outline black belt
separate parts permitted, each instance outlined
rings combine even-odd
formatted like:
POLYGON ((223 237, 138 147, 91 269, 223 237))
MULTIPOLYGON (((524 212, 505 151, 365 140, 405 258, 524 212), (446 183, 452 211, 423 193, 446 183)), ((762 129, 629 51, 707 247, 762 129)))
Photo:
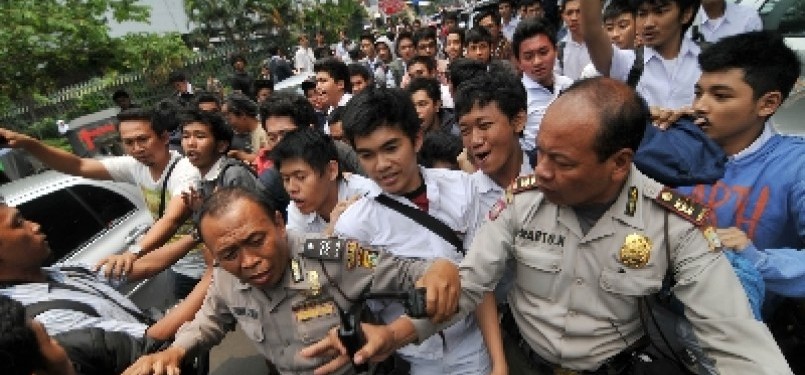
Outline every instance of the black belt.
POLYGON ((649 343, 648 337, 644 336, 621 352, 605 361, 597 370, 575 370, 564 368, 560 365, 554 364, 546 360, 536 353, 525 340, 519 330, 510 311, 507 308, 503 310, 501 321, 501 327, 505 333, 509 335, 514 341, 528 360, 535 365, 536 373, 541 374, 568 375, 615 375, 628 374, 633 364, 633 356, 635 352, 646 347, 649 343))

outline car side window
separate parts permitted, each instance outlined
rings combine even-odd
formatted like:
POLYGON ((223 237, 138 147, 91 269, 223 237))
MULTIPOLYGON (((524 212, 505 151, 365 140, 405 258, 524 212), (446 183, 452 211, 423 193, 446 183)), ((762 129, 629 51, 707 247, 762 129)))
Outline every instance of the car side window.
POLYGON ((107 229, 113 226, 130 212, 135 210, 135 206, 126 198, 110 190, 90 185, 76 185, 47 194, 25 203, 17 207, 24 217, 40 224, 43 232, 47 235, 52 252, 51 264, 63 259, 71 254, 84 244, 107 229))

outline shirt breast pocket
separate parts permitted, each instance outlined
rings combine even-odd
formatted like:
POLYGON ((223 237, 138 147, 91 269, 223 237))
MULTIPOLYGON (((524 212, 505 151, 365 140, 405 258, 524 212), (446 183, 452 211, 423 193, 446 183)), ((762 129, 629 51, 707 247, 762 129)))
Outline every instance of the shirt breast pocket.
POLYGON ((313 344, 326 336, 331 328, 338 326, 341 322, 336 309, 333 313, 329 313, 302 321, 297 319, 295 322, 298 339, 305 345, 313 344))
POLYGON ((606 307, 607 311, 611 311, 616 319, 630 319, 637 311, 636 304, 639 297, 646 296, 659 292, 662 286, 662 274, 658 275, 653 272, 645 272, 650 270, 637 270, 624 268, 616 271, 606 269, 602 271, 600 279, 600 288, 604 291, 602 301, 606 307))
POLYGON ((516 283, 518 287, 541 298, 550 299, 553 295, 558 276, 562 269, 562 253, 536 248, 529 248, 517 253, 516 283))

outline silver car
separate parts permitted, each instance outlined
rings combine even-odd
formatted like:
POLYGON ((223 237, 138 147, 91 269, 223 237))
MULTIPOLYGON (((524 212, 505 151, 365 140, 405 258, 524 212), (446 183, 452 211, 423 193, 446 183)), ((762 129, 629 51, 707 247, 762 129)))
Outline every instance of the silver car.
MULTIPOLYGON (((137 187, 131 184, 94 180, 72 176, 50 170, 1 185, 0 192, 7 204, 17 208, 26 219, 39 223, 49 242, 53 254, 47 265, 61 263, 80 263, 92 265, 106 256, 122 252, 152 225, 153 219, 137 187)), ((173 300, 168 276, 164 273, 149 280, 125 286, 121 291, 141 307, 168 307, 173 300)))

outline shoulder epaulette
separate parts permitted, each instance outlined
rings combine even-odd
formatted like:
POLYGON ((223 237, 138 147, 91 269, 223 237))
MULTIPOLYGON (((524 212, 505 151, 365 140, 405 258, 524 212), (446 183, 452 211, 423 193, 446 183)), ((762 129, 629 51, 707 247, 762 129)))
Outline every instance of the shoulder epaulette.
POLYGON ((659 204, 674 213, 697 226, 701 226, 705 225, 710 209, 706 206, 695 201, 690 198, 675 191, 665 186, 654 200, 659 204))
POLYGON ((513 194, 519 193, 524 191, 536 189, 537 187, 537 179, 535 175, 531 174, 532 175, 521 176, 517 177, 509 186, 507 190, 513 194))

